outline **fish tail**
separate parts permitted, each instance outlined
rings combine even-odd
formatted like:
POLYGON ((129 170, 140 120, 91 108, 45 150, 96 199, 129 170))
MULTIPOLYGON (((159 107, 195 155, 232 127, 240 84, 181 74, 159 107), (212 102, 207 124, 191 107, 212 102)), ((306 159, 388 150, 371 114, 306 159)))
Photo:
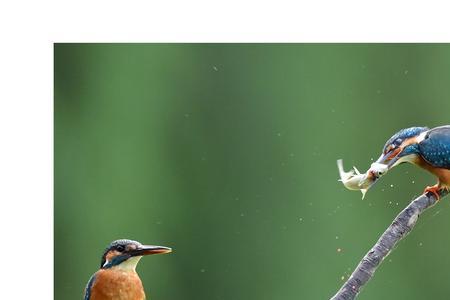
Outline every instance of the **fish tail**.
POLYGON ((367 191, 367 189, 363 189, 359 190, 362 192, 362 200, 363 200, 367 191))

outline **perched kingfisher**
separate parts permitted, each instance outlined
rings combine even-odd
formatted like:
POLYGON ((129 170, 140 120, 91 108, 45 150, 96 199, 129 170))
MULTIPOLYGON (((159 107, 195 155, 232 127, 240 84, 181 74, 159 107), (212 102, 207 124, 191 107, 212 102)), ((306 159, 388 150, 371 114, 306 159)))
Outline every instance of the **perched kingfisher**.
POLYGON ((144 255, 159 254, 167 253, 171 252, 171 248, 161 246, 143 245, 136 241, 124 239, 120 239, 112 242, 105 250, 102 256, 100 268, 90 279, 86 287, 85 292, 84 300, 143 300, 146 298, 142 283, 135 269, 139 261, 144 255))
MULTIPOLYGON (((438 183, 433 186, 428 186, 423 193, 429 192, 433 193, 439 201, 440 196, 439 191, 444 188, 448 190, 450 186, 450 125, 446 125, 431 129, 424 127, 413 127, 400 130, 389 139, 384 146, 383 151, 380 157, 376 162, 388 165, 388 170, 402 163, 407 162, 417 165, 435 175, 438 179, 438 183)), ((376 178, 377 174, 370 174, 376 178)))

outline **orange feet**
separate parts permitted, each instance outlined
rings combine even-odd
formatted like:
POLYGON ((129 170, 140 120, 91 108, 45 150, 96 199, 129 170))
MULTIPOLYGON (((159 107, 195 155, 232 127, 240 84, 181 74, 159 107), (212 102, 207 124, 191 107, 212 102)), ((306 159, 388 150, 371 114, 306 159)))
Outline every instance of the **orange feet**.
POLYGON ((424 195, 425 194, 428 192, 429 192, 433 193, 437 201, 441 200, 440 199, 440 195, 439 191, 443 188, 448 190, 448 187, 446 186, 443 187, 439 185, 439 183, 433 186, 427 186, 424 191, 424 195))
POLYGON ((445 185, 442 187, 442 188, 446 190, 448 192, 450 192, 450 187, 445 185))

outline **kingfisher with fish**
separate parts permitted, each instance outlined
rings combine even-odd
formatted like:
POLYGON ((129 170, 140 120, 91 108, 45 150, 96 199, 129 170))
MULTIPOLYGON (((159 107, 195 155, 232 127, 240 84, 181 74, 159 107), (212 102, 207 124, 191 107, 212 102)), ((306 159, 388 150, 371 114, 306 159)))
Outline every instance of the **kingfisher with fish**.
POLYGON ((435 185, 426 187, 424 193, 431 192, 439 201, 440 197, 439 192, 443 189, 449 190, 450 186, 450 125, 436 127, 431 129, 427 127, 413 127, 402 129, 388 139, 383 148, 382 153, 378 160, 372 165, 366 173, 362 174, 352 171, 344 173, 341 160, 337 161, 340 174, 341 180, 346 187, 350 189, 358 189, 365 193, 376 181, 388 171, 398 165, 406 162, 421 167, 436 176, 438 181, 435 185))

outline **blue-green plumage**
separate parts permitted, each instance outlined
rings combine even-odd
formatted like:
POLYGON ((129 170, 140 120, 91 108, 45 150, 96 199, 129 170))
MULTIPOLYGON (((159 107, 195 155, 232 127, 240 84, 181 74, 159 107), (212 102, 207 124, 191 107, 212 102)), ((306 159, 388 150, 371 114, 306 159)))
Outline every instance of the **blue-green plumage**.
POLYGON ((423 141, 418 144, 419 153, 423 158, 427 162, 434 167, 441 168, 450 169, 450 126, 441 126, 428 131, 423 141))
POLYGON ((90 300, 91 296, 91 292, 92 286, 95 280, 95 273, 89 280, 87 285, 86 287, 84 300, 90 300))
POLYGON ((118 265, 125 261, 131 257, 130 255, 119 255, 115 257, 109 262, 105 263, 102 267, 102 268, 107 269, 118 265))
POLYGON ((430 129, 427 127, 409 127, 411 128, 406 128, 399 131, 395 134, 389 139, 388 139, 383 148, 383 152, 386 152, 386 149, 391 145, 399 146, 407 139, 417 136, 421 133, 426 131, 430 129))
POLYGON ((401 130, 392 136, 386 143, 383 149, 383 153, 377 161, 377 163, 387 164, 389 170, 390 169, 401 163, 407 162, 412 163, 432 173, 439 179, 436 185, 426 188, 424 192, 431 192, 439 199, 439 191, 441 188, 450 189, 450 125, 446 125, 430 129, 423 127, 413 127, 401 130))
POLYGON ((397 156, 399 158, 413 154, 421 156, 425 161, 427 163, 433 167, 440 168, 450 169, 450 125, 438 127, 429 130, 427 127, 414 127, 403 129, 392 136, 386 143, 383 149, 383 153, 388 153, 390 149, 394 149, 403 145, 404 145, 403 149, 397 156), (407 140, 415 138, 424 133, 425 134, 422 140, 408 144, 407 140))

